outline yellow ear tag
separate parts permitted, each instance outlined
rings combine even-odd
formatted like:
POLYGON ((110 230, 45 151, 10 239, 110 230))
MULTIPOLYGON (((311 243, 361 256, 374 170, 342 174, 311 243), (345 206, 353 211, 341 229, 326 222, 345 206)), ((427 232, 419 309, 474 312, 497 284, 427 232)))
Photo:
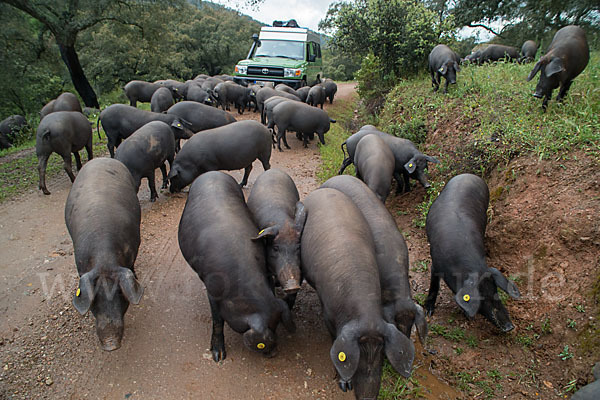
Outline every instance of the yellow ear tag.
POLYGON ((177 127, 181 127, 181 124, 179 123, 178 122, 177 127))
POLYGON ((260 235, 266 230, 264 229, 262 230, 257 234, 260 235))
POLYGON ((257 348, 262 350, 263 349, 265 348, 265 344, 263 343, 258 343, 257 346, 257 348))
POLYGON ((465 302, 469 302, 470 298, 471 297, 467 294, 466 293, 463 297, 463 299, 465 302))
POLYGON ((81 292, 80 288, 78 288, 75 295, 77 296, 75 297, 79 297, 81 292))
POLYGON ((413 165, 412 162, 411 164, 410 162, 409 167, 411 167, 412 169, 413 165))
POLYGON ((340 362, 344 362, 346 359, 346 354, 344 352, 340 352, 339 354, 338 352, 338 358, 340 362))

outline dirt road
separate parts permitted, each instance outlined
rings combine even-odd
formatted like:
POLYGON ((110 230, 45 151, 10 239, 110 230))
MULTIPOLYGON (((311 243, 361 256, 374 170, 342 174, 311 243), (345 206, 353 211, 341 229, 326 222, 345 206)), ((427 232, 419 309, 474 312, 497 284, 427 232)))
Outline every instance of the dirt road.
MULTIPOLYGON (((240 335, 226 328, 227 359, 218 365, 212 361, 209 350, 211 318, 203 284, 181 256, 177 241, 177 228, 187 194, 170 196, 163 192, 156 203, 149 203, 149 193, 144 180, 139 196, 142 207, 142 241, 135 268, 146 292, 139 306, 132 306, 128 309, 122 349, 107 354, 99 348, 92 315, 80 316, 71 305, 71 299, 78 282, 71 241, 64 223, 64 206, 71 184, 62 174, 48 184, 53 194, 47 197, 35 190, 0 205, 0 398, 47 398, 164 399, 168 398, 245 399, 351 399, 353 394, 343 394, 334 382, 333 368, 329 359, 330 338, 321 319, 319 302, 315 292, 307 286, 301 291, 294 312, 298 329, 294 335, 279 327, 279 354, 269 360, 245 349, 240 335)), ((314 141, 307 150, 290 135, 292 150, 281 153, 273 151, 271 165, 282 169, 293 177, 302 198, 317 187, 315 176, 320 160, 319 152, 314 141)), ((342 101, 354 92, 353 84, 341 84, 335 101, 342 101)), ((249 193, 255 178, 264 170, 257 161, 244 194, 249 193)), ((242 119, 257 118, 257 114, 246 114, 242 119)), ((241 173, 231 173, 238 179, 241 173)))

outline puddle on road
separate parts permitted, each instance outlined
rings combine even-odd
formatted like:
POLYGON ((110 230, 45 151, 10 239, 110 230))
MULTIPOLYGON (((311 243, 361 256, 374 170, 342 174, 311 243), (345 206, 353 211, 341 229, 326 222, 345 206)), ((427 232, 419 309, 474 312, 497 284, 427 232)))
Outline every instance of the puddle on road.
POLYGON ((431 355, 423 355, 427 352, 418 341, 415 345, 415 351, 416 351, 413 371, 412 376, 419 384, 423 398, 430 400, 456 400, 461 399, 461 394, 449 385, 438 378, 428 369, 434 360, 431 355))

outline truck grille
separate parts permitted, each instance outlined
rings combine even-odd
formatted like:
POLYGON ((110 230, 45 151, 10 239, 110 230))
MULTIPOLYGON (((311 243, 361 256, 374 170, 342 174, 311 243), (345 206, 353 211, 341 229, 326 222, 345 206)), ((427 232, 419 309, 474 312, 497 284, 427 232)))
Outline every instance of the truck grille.
POLYGON ((284 72, 283 68, 277 67, 248 66, 247 74, 255 76, 277 76, 284 77, 284 72))

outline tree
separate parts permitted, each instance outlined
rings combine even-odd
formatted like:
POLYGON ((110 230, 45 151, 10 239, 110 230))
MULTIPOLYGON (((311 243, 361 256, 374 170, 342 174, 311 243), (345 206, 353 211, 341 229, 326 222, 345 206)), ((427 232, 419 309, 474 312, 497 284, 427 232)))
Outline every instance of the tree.
POLYGON ((319 28, 331 33, 331 45, 349 55, 364 55, 370 52, 378 59, 381 66, 385 69, 384 74, 399 77, 405 76, 415 73, 424 66, 428 54, 448 28, 444 22, 440 23, 436 13, 426 8, 423 2, 414 0, 358 0, 352 3, 338 2, 331 5, 324 20, 320 21, 319 28))
MULTIPOLYGON (((120 0, 0 0, 0 2, 6 3, 38 20, 51 32, 55 39, 62 59, 68 70, 75 88, 87 107, 99 107, 97 97, 83 70, 75 47, 78 35, 82 32, 104 21, 115 21, 125 24, 134 24, 134 18, 137 12, 145 7, 152 6, 154 2, 150 1, 120 0)), ((179 0, 170 0, 170 2, 179 2, 179 0)), ((143 29, 140 25, 139 29, 143 29)))
POLYGON ((572 0, 568 1, 550 0, 507 0, 503 1, 489 0, 456 0, 455 4, 451 11, 459 26, 480 27, 486 29, 496 35, 502 36, 504 32, 492 28, 493 23, 502 23, 506 29, 511 29, 514 25, 518 25, 522 28, 528 28, 539 37, 551 30, 557 30, 567 25, 573 24, 586 26, 590 28, 597 27, 600 22, 600 3, 596 0, 572 0))

